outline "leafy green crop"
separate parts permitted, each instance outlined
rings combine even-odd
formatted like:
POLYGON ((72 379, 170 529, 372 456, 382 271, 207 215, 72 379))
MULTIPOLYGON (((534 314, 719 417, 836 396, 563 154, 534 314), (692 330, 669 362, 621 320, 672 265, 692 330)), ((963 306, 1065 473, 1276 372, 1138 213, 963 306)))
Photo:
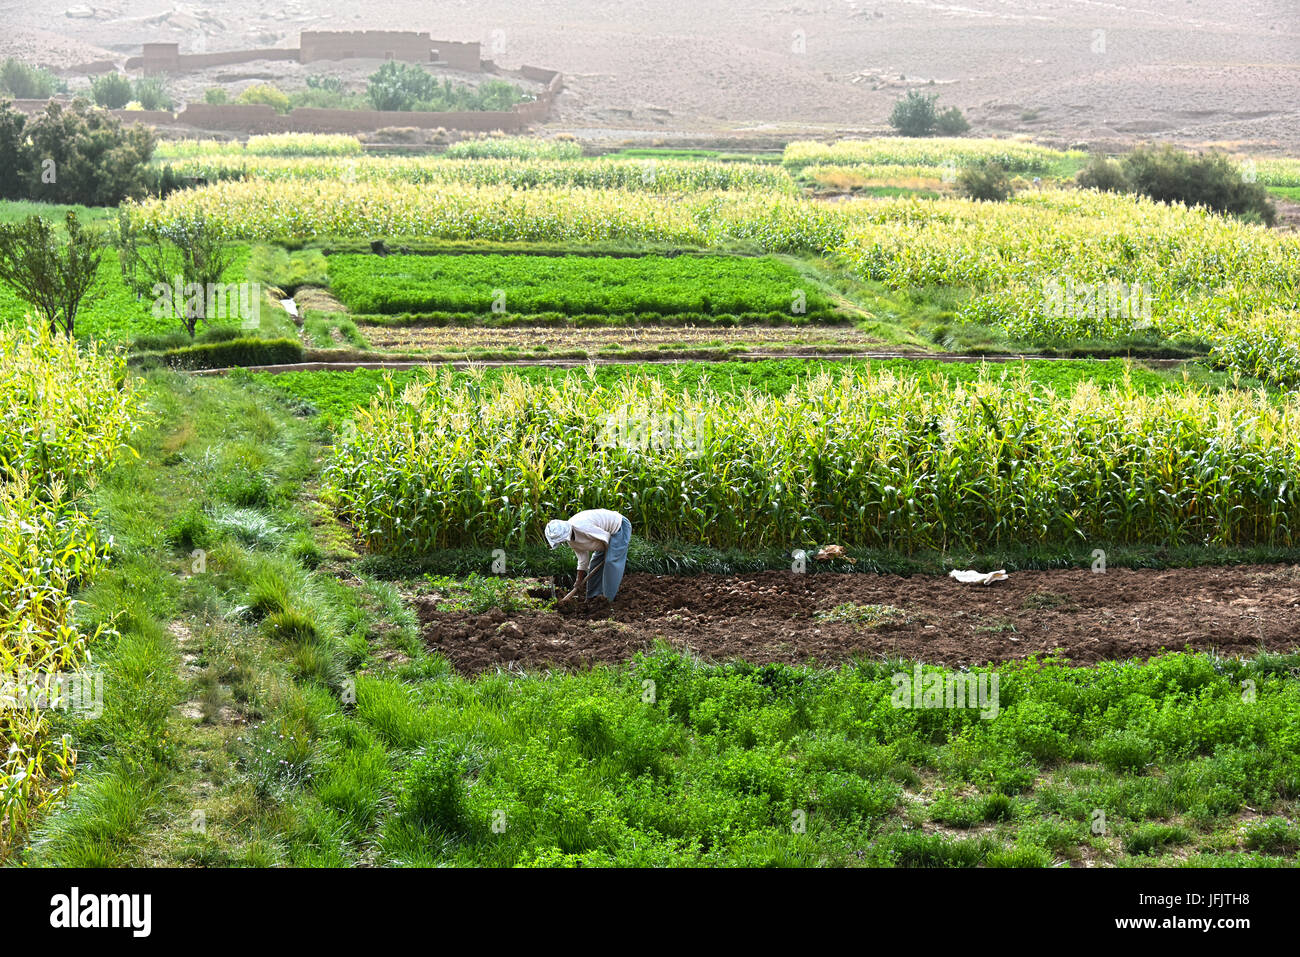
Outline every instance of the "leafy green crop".
POLYGON ((509 255, 333 255, 327 259, 332 290, 355 313, 395 313, 439 310, 482 313, 531 314, 551 311, 576 314, 785 312, 794 316, 817 317, 831 311, 828 300, 794 269, 772 258, 702 256, 570 257, 509 255))

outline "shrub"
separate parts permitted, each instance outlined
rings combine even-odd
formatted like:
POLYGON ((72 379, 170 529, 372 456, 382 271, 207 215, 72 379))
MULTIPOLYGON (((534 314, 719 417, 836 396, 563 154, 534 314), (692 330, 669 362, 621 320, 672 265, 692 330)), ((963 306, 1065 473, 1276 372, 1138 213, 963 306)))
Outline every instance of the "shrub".
POLYGON ((0 123, 0 138, 7 138, 17 129, 22 137, 15 149, 13 166, 19 171, 19 185, 24 197, 52 203, 94 206, 114 206, 129 198, 141 199, 147 192, 147 169, 156 141, 151 129, 137 124, 127 128, 112 115, 92 107, 86 99, 76 99, 70 106, 56 102, 22 124, 12 120, 0 123), (42 182, 42 173, 48 160, 57 174, 52 182, 42 182))
POLYGON ((223 105, 229 103, 229 94, 224 88, 218 87, 209 87, 204 94, 204 102, 210 105, 223 105))
POLYGON ((431 97, 437 81, 431 74, 416 65, 390 60, 368 78, 367 97, 374 109, 384 111, 406 111, 414 109, 417 103, 431 97))
POLYGON ((1222 153, 1191 155, 1167 145, 1159 149, 1139 147, 1122 160, 1125 175, 1133 191, 1162 202, 1180 202, 1188 206, 1200 205, 1220 213, 1225 213, 1273 225, 1277 214, 1264 185, 1246 181, 1237 165, 1222 153))
POLYGON ((97 105, 109 109, 122 109, 132 98, 132 85, 130 79, 123 74, 115 73, 108 73, 94 79, 91 85, 92 95, 97 105))
POLYGON ((237 96, 236 103, 250 105, 267 105, 272 107, 279 113, 288 113, 291 107, 290 99, 286 94, 273 85, 269 84, 256 84, 245 89, 237 96))
POLYGON ((1122 193, 1130 191, 1130 185, 1122 165, 1117 161, 1101 155, 1094 155, 1076 177, 1077 184, 1083 188, 1093 188, 1101 191, 1122 193))
POLYGON ((425 110, 432 111, 459 110, 506 110, 524 98, 522 92, 512 84, 498 79, 485 80, 475 88, 460 84, 454 85, 450 79, 439 80, 417 65, 388 60, 369 80, 365 96, 375 110, 392 111, 425 110))
POLYGON ((137 78, 134 88, 134 97, 143 110, 168 110, 172 108, 173 102, 165 87, 163 78, 155 76, 137 78))
POLYGON ((901 135, 915 137, 928 136, 933 132, 936 122, 936 106, 937 94, 924 94, 912 89, 903 98, 896 102, 891 113, 889 122, 901 135))
POLYGON ((1001 165, 994 163, 969 165, 958 175, 957 186, 959 193, 969 198, 981 201, 1006 201, 1013 193, 1012 183, 1006 171, 1001 165))
POLYGON ((938 113, 935 118, 935 129, 941 136, 957 136, 968 132, 970 128, 969 122, 958 107, 951 107, 938 113))
POLYGON ((206 343, 167 351, 160 356, 166 364, 179 369, 197 369, 245 366, 288 364, 300 362, 304 356, 302 344, 290 339, 263 340, 251 338, 244 338, 222 343, 206 343))
POLYGON ((0 90, 17 99, 41 99, 50 97, 64 88, 62 82, 53 74, 45 70, 30 66, 10 56, 0 67, 0 90))

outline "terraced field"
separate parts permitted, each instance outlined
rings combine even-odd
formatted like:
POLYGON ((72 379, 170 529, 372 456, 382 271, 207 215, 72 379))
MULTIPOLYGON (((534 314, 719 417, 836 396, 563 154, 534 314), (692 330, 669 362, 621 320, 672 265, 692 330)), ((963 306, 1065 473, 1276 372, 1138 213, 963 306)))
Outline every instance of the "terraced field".
MULTIPOLYGON (((110 690, 101 720, 0 710, 9 756, 0 779, 0 859, 25 866, 640 866, 784 864, 862 866, 1284 865, 1300 846, 1300 649, 1292 626, 1300 581, 1300 238, 1255 222, 1071 185, 1082 154, 998 139, 791 142, 783 158, 642 150, 591 158, 573 141, 482 137, 430 157, 372 157, 350 138, 294 135, 227 145, 173 143, 167 161, 212 182, 122 207, 122 228, 148 253, 170 236, 213 236, 232 259, 223 279, 256 285, 264 318, 254 331, 204 323, 195 339, 131 288, 116 249, 106 256, 72 342, 28 332, 19 299, 0 287, 0 388, 13 410, 0 434, 5 576, 0 679, 26 666, 103 670, 110 690), (612 607, 559 602, 574 581, 574 554, 543 543, 546 522, 588 508, 614 508, 633 524, 627 577, 612 607), (992 159, 1014 170, 1018 193, 1005 203, 957 198, 953 170, 992 159), (982 689, 974 706, 926 697, 931 683, 982 689), (947 573, 1002 569, 1006 580, 966 585, 947 573)), ((1294 160, 1258 160, 1252 174, 1286 190, 1294 160)))

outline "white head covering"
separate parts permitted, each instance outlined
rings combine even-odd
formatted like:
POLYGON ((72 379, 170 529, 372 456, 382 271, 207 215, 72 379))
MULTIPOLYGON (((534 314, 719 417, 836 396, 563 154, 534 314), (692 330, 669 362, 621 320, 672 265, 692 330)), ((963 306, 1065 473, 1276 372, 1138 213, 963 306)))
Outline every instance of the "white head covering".
POLYGON ((545 528, 545 538, 551 548, 555 548, 569 541, 572 529, 570 522, 556 519, 548 522, 545 528))

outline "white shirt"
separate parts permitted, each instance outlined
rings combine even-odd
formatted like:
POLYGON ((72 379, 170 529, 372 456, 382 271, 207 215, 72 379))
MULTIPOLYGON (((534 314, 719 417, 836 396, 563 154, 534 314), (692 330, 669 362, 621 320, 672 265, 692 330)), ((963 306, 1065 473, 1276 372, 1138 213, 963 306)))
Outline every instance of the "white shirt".
POLYGON ((569 544, 577 556, 577 568, 582 571, 588 570, 592 553, 605 550, 612 536, 620 530, 624 517, 615 511, 604 509, 583 510, 568 519, 573 531, 569 544))

